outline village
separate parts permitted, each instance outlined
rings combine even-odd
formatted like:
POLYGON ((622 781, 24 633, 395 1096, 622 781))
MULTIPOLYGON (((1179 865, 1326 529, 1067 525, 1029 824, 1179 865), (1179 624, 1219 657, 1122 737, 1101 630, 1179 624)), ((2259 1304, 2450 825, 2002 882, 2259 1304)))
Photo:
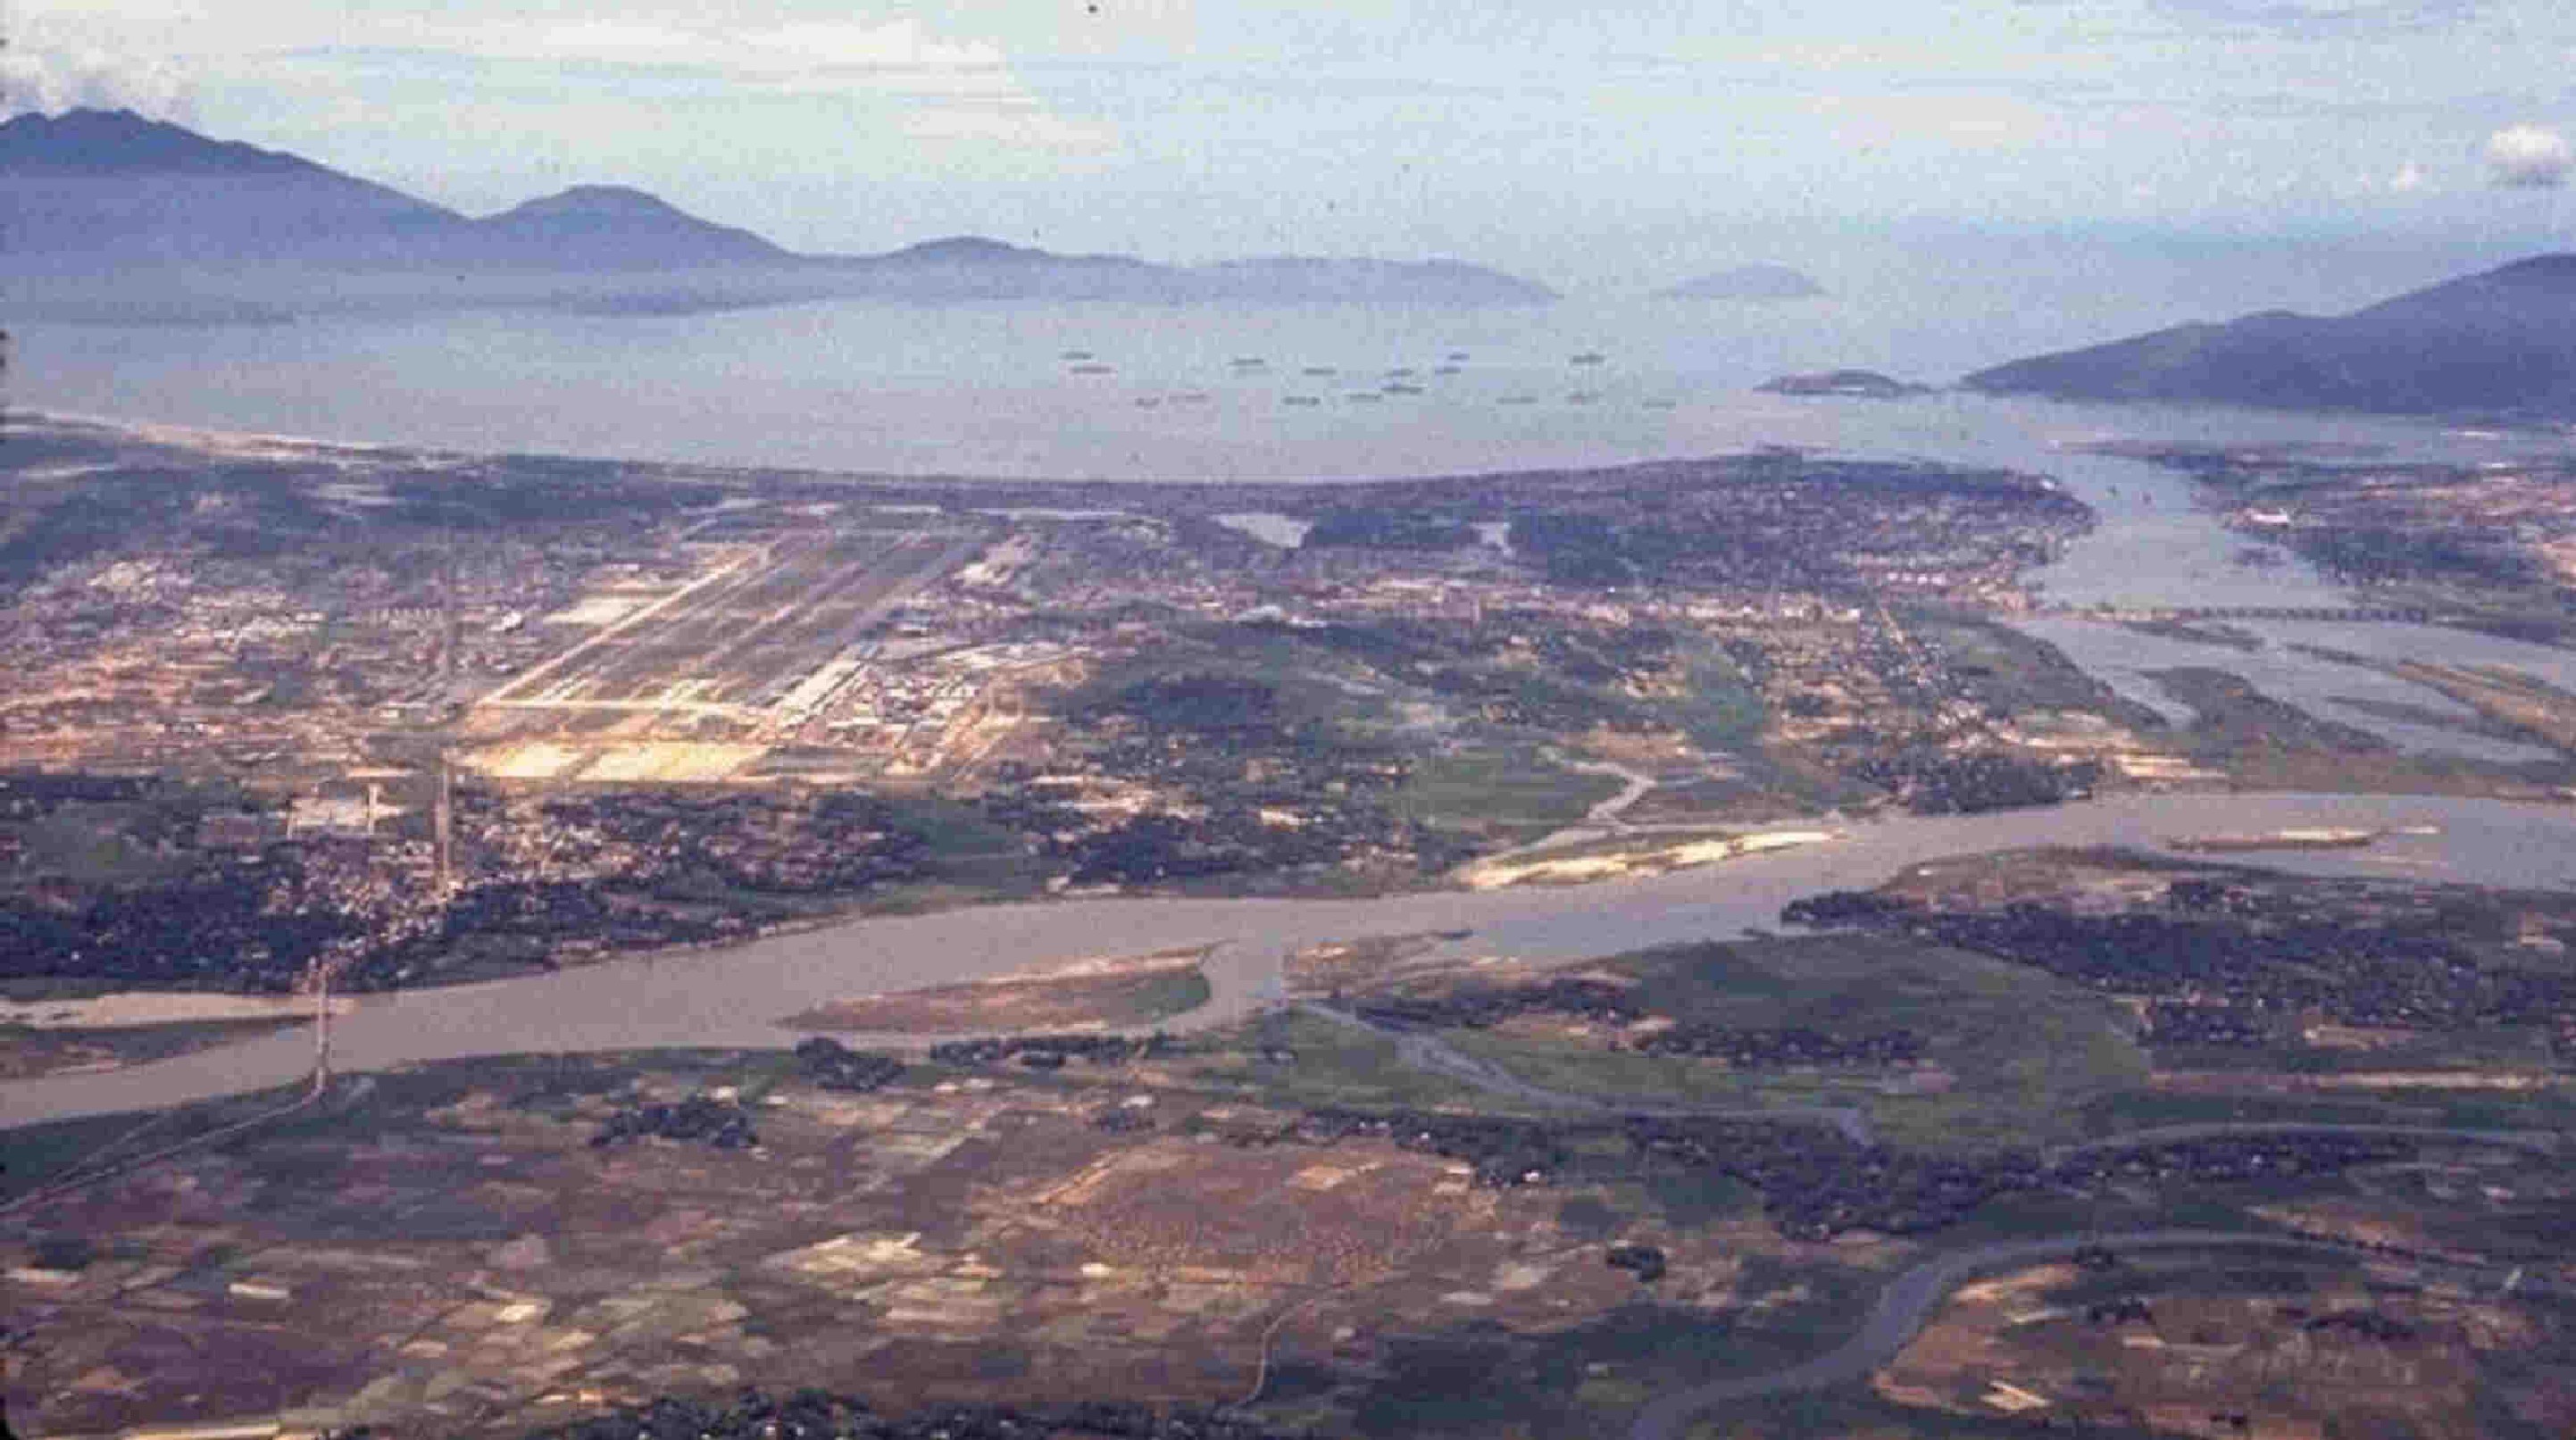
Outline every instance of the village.
POLYGON ((24 813, 0 829, 0 890, 19 919, 0 971, 66 985, 103 963, 160 984, 275 989, 323 960, 361 988, 480 977, 638 948, 704 943, 928 888, 991 897, 1143 885, 1345 891, 1442 883, 1456 867, 1614 808, 1636 822, 1729 824, 1855 803, 1966 809, 2085 794, 2101 762, 1998 723, 1986 665, 1950 642, 2027 603, 2017 577, 2085 523, 2084 509, 2041 480, 1759 455, 1690 464, 1352 487, 1080 487, 888 481, 233 443, 166 470, 181 445, 63 424, 18 438, 28 479, 11 493, 0 654, 21 678, 0 707, 0 769, 24 813), (73 518, 124 496, 135 522, 103 534, 73 518), (166 928, 204 911, 236 917, 173 943, 166 928))

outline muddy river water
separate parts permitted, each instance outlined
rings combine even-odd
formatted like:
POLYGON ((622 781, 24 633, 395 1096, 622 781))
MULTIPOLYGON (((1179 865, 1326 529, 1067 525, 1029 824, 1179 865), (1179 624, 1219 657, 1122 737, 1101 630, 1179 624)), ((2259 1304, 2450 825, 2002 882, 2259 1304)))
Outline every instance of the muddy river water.
MULTIPOLYGON (((2412 797, 2136 796, 1983 816, 1826 822, 1836 839, 1674 874, 1567 888, 1409 894, 1362 900, 1095 899, 1017 904, 842 923, 717 950, 626 960, 487 984, 365 997, 334 1024, 336 1068, 363 1070, 482 1055, 694 1045, 775 1047, 798 1038, 780 1020, 833 1000, 1001 974, 1048 961, 1211 944, 1214 999, 1174 1028, 1222 1025, 1280 998, 1283 957, 1306 944, 1379 935, 1466 932, 1461 951, 1564 960, 1770 927, 1787 901, 1826 888, 1872 886, 1908 864, 2018 845, 2109 843, 2151 845, 2170 837, 2329 825, 2431 832, 2390 835, 2365 850, 2267 852, 2256 859, 2285 867, 2555 888, 2576 883, 2576 807, 2412 797)), ((2348 598, 2294 561, 2255 568, 2237 562, 2244 543, 2198 509, 2182 477, 2133 460, 2083 452, 2086 442, 2119 437, 2238 442, 2315 438, 2319 422, 2247 415, 2057 409, 1945 396, 1911 408, 1873 410, 1867 451, 2052 473, 2100 512, 2103 524, 2039 577, 2048 598, 2068 604, 2334 606, 2348 598)), ((287 1032, 128 1068, 0 1084, 0 1125, 151 1108, 288 1083, 308 1073, 311 1041, 287 1032)), ((2411 625, 2329 636, 2337 649, 2509 663, 2576 690, 2576 656, 2411 625)), ((2143 696, 2141 670, 2170 658, 2120 626, 2052 618, 2033 626, 2110 684, 2143 696)), ((2565 451, 2564 438, 2463 439, 2424 427, 2338 425, 2333 438, 2409 458, 2494 458, 2518 446, 2565 451)), ((2261 652, 2192 646, 2193 658, 2326 705, 2332 687, 2298 678, 2315 660, 2289 648, 2296 626, 2267 625, 2261 652)), ((2451 732, 2421 725, 2393 741, 2437 747, 2451 732)), ((2448 703, 2419 690, 2406 696, 2429 710, 2448 703)))
MULTIPOLYGON (((1371 936, 1467 931, 1447 944, 1458 952, 1565 961, 1649 945, 1732 936, 1775 924, 1782 905, 1820 889, 1874 885, 1906 865, 2011 846, 2110 843, 2151 846, 2172 838, 2316 826, 2396 831, 2366 849, 2266 852, 2248 859, 2314 873, 2362 873, 2553 888, 2576 885, 2576 806, 2413 797, 2168 795, 2122 797, 2050 809, 1961 817, 1902 817, 1836 826, 1837 839, 1691 871, 1576 887, 1408 894, 1361 900, 1092 899, 979 907, 919 916, 865 919, 714 950, 619 961, 493 983, 365 997, 333 1024, 336 1069, 363 1070, 485 1055, 676 1046, 781 1046, 796 1040, 783 1018, 836 999, 1000 974, 1042 962, 1210 944, 1213 1001, 1173 1023, 1179 1030, 1229 1022, 1280 998, 1283 958, 1306 944, 1371 936)), ((63 1075, 0 1085, 0 1123, 13 1124, 151 1108, 289 1083, 308 1073, 312 1043, 291 1031, 114 1071, 63 1075)))

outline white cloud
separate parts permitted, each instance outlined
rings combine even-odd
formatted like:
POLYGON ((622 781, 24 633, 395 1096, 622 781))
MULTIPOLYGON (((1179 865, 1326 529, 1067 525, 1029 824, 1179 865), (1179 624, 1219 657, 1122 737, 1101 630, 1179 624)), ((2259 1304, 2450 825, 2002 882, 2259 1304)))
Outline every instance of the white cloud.
POLYGON ((1842 146, 1856 150, 1912 145, 1928 140, 1962 150, 2012 148, 2040 142, 2053 130, 2048 111, 2011 95, 1932 92, 1817 96, 1806 104, 1809 111, 1821 117, 1842 146))
POLYGON ((12 47, 0 53, 0 114, 34 111, 53 113, 77 107, 130 109, 154 118, 185 121, 195 113, 195 84, 190 74, 168 60, 75 47, 12 47))
POLYGON ((2389 188, 2398 193, 2414 193, 2424 188, 2428 181, 2428 177, 2422 168, 2411 160, 2402 164, 2388 182, 2389 188))
POLYGON ((778 91, 807 94, 861 91, 916 100, 957 100, 1044 108, 1012 70, 1002 49, 984 41, 947 41, 907 18, 884 24, 801 24, 747 34, 723 57, 726 68, 742 81, 778 91))
POLYGON ((718 76, 729 86, 787 96, 871 96, 902 108, 897 125, 906 136, 925 140, 966 141, 1058 152, 1097 152, 1116 148, 1120 136, 1110 125, 1059 114, 1021 80, 1003 47, 988 40, 942 34, 909 15, 883 19, 785 23, 757 29, 700 29, 649 21, 614 20, 482 30, 461 38, 462 48, 495 59, 572 64, 666 66, 718 76))
POLYGON ((906 113, 900 127, 906 138, 929 143, 981 142, 999 144, 1018 149, 1055 151, 1071 154, 1100 154, 1116 149, 1120 137, 1114 127, 1067 119, 1034 104, 981 106, 949 105, 921 108, 906 113))
POLYGON ((949 41, 933 35, 915 20, 903 18, 880 24, 848 23, 795 23, 743 36, 744 46, 764 60, 800 68, 854 66, 913 66, 947 68, 1002 68, 1007 62, 1003 51, 993 43, 977 40, 949 41))
POLYGON ((528 49, 551 58, 632 59, 664 60, 685 57, 706 44, 704 36, 663 25, 613 20, 596 20, 549 26, 533 31, 521 43, 528 49))
POLYGON ((646 21, 616 20, 498 27, 449 38, 463 49, 492 58, 614 64, 643 63, 711 69, 735 75, 793 75, 845 69, 1005 69, 1009 61, 1001 48, 983 40, 942 38, 911 17, 896 17, 877 22, 813 22, 778 25, 763 29, 706 29, 646 21))
POLYGON ((2519 124, 2493 133, 2483 151, 2491 178, 2500 187, 2525 189, 2555 188, 2564 185, 2576 167, 2576 151, 2561 133, 2533 124, 2519 124))

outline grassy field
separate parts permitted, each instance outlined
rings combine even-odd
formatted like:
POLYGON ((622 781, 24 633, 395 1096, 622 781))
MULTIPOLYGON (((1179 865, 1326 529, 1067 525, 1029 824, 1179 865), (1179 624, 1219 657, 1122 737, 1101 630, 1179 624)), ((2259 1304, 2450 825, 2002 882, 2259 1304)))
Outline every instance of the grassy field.
POLYGON ((1548 758, 1539 746, 1436 755, 1421 762, 1400 792, 1397 802, 1409 816, 1427 824, 1476 830, 1507 842, 1532 839, 1581 820, 1592 806, 1618 793, 1621 784, 1613 777, 1570 769, 1548 758))
POLYGON ((1748 754, 1756 750, 1769 715, 1760 695, 1735 664, 1722 653, 1710 646, 1686 646, 1682 653, 1683 695, 1668 706, 1672 717, 1694 742, 1710 752, 1748 754))
POLYGON ((2149 1066, 2114 1006, 2096 994, 2031 969, 1973 954, 1875 937, 1836 935, 1761 940, 1627 956, 1613 966, 1638 978, 1640 1004, 1679 1020, 1744 1028, 1804 1026, 1831 1033, 1860 1034, 1904 1028, 1923 1036, 1927 1059, 1953 1078, 1943 1094, 1882 1094, 1875 1074, 1731 1072, 1711 1062, 1608 1054, 1602 1059, 1658 1065, 1710 1098, 1742 1085, 1763 1098, 1860 1105, 1889 1142, 1944 1150, 2047 1142, 2080 1134, 2077 1112, 2085 1102, 2144 1084, 2149 1066))
POLYGON ((1157 974, 1140 982, 1133 991, 1122 997, 1123 1016, 1112 1023, 1123 1024, 1141 1024, 1165 1019, 1197 1009, 1212 998, 1213 990, 1203 971, 1191 969, 1157 974))
POLYGON ((1406 1065, 1393 1040, 1296 1011, 1271 1013, 1235 1030, 1192 1038, 1181 1070, 1185 1083, 1257 1097, 1268 1103, 1319 1107, 1496 1109, 1492 1098, 1461 1084, 1406 1065), (1294 1059, 1265 1059, 1265 1053, 1294 1059))
POLYGON ((2198 1094, 2137 1091, 2099 1095, 2085 1102, 2079 1124, 2084 1134, 2103 1135, 2159 1126, 2216 1123, 2273 1123, 2384 1124, 2482 1129, 2566 1129, 2576 1124, 2576 1098, 2563 1087, 2531 1094, 2421 1089, 2396 1089, 2328 1095, 2198 1094))
POLYGON ((2010 716, 2057 709, 2099 714, 2127 728, 2151 734, 2165 729, 2163 719, 2153 710, 2124 698, 2077 666, 2053 646, 1985 618, 1948 611, 1909 611, 1902 620, 1912 638, 1943 653, 1978 705, 2010 716))
MULTIPOLYGON (((1450 1045, 1542 1086, 1582 1095, 1645 1097, 1713 1107, 1824 1106, 1859 1108, 1887 1143, 1939 1151, 2034 1146, 2082 1138, 2087 1106, 2146 1085, 2150 1066, 2119 1009, 2099 995, 2023 966, 1963 952, 1874 937, 1831 935, 1669 948, 1616 958, 1604 966, 1637 979, 1633 1002, 1641 1010, 1681 1022, 1751 1030, 1798 1026, 1850 1037, 1908 1028, 1924 1040, 1927 1071, 1894 1073, 1874 1068, 1739 1069, 1705 1058, 1653 1055, 1616 1045, 1618 1033, 1547 1035, 1521 1029, 1444 1031, 1450 1045)), ((1376 1067, 1397 1064, 1393 1051, 1347 1035, 1331 1038, 1343 1065, 1370 1054, 1366 1088, 1389 1089, 1397 1080, 1376 1067)))

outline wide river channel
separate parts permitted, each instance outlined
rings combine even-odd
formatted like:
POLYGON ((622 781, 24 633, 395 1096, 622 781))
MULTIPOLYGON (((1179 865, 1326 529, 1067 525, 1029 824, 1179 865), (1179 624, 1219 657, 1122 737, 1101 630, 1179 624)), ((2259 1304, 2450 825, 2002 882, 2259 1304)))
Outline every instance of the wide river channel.
MULTIPOLYGON (((1172 1028, 1226 1024, 1282 997, 1282 960, 1304 945, 1365 937, 1465 932, 1459 951, 1563 961, 1774 926, 1786 902, 1828 888, 1873 886, 1909 864, 2003 848, 2051 844, 2153 845, 2177 837, 2341 825, 2393 832, 2368 849, 2267 852, 2255 859, 2288 868, 2549 888, 2576 885, 2576 807, 2430 798, 2269 795, 2133 795, 2070 806, 1978 816, 1816 822, 1834 839, 1675 874, 1568 888, 1412 893, 1365 900, 1084 899, 979 907, 921 916, 859 919, 715 950, 623 960, 487 984, 363 997, 334 1023, 334 1068, 354 1072, 475 1056, 679 1046, 778 1047, 799 1038, 784 1019, 834 1000, 986 977, 1053 961, 1208 945, 1214 999, 1172 1028)), ((2516 453, 2567 453, 2567 437, 2462 435, 2425 427, 2213 412, 2058 408, 1945 395, 1916 405, 1752 411, 1733 401, 1737 424, 1788 430, 1811 442, 1837 431, 1848 452, 2000 465, 2054 475, 2099 512, 2102 524, 2038 577, 2043 596, 2060 604, 2333 606, 2347 597, 2295 561, 2252 568, 2240 562, 2245 543, 2200 509, 2180 475, 2080 447, 2109 438, 2238 443, 2325 439, 2403 457, 2507 464, 2516 453)), ((149 1064, 0 1084, 0 1126, 153 1108, 291 1083, 309 1072, 313 1045, 301 1034, 277 1033, 149 1064)), ((2330 682, 2303 678, 2300 639, 2365 648, 2352 634, 2307 634, 2297 621, 2251 625, 2268 642, 2254 654, 2212 648, 2197 658, 2360 725, 2373 715, 2334 708, 2329 690, 2350 695, 2368 674, 2345 666, 2330 682)), ((2576 690, 2576 655, 2423 626, 2380 626, 2367 631, 2371 651, 2503 664, 2576 690)), ((2134 692, 2145 636, 2064 614, 2026 624, 2115 687, 2134 692)), ((2468 732, 2380 721, 2383 736, 2410 749, 2470 748, 2468 732)), ((2409 686, 2406 698, 2433 712, 2449 702, 2409 686)))
MULTIPOLYGON (((2113 843, 2149 846, 2183 836, 2343 825, 2392 831, 2368 849, 2266 852, 2263 862, 2316 873, 2362 873, 2551 888, 2576 885, 2576 808, 2422 797, 2164 795, 2123 797, 2055 808, 1964 817, 1897 817, 1834 827, 1837 839, 1696 870, 1579 887, 1413 893, 1363 900, 1094 899, 987 906, 916 916, 863 919, 721 949, 627 960, 484 984, 368 996, 334 1022, 335 1069, 366 1070, 476 1056, 680 1046, 777 1047, 798 1039, 784 1019, 830 1000, 1007 973, 1040 962, 1208 945, 1214 999, 1172 1028, 1225 1024, 1281 997, 1281 963, 1290 952, 1313 943, 1373 936, 1467 932, 1448 944, 1461 951, 1564 961, 1664 943, 1735 936, 1776 923, 1782 905, 1817 890, 1874 885, 1907 865, 2016 845, 2113 843)), ((311 1040, 290 1031, 120 1070, 55 1076, 0 1085, 0 1119, 11 1125, 152 1108, 291 1083, 309 1072, 311 1040)))

